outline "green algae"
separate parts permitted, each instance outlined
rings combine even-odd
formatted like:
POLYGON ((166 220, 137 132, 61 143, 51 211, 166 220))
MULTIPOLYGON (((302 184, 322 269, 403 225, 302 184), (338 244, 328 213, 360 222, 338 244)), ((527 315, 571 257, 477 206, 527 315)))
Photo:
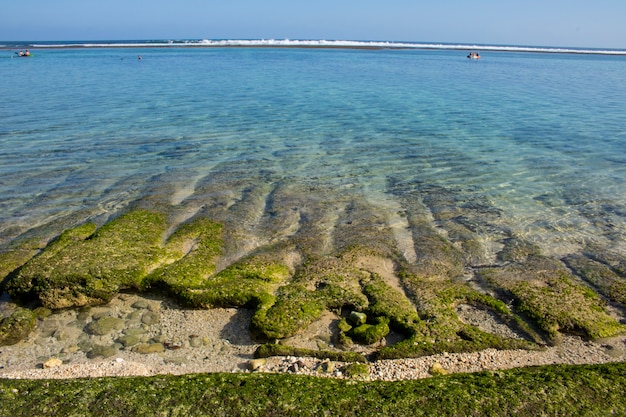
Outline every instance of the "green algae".
POLYGON ((485 268, 479 272, 482 279, 505 292, 514 300, 517 310, 531 319, 546 336, 551 343, 558 343, 561 333, 580 334, 591 339, 613 336, 626 330, 625 326, 621 325, 605 311, 603 302, 597 294, 588 287, 581 284, 563 264, 551 258, 530 254, 527 258, 500 268, 485 268))
POLYGON ((407 338, 392 346, 383 347, 373 355, 374 359, 386 359, 423 356, 443 352, 467 352, 483 350, 487 348, 506 349, 537 349, 538 345, 527 340, 507 338, 485 332, 460 320, 454 308, 459 304, 468 304, 490 310, 501 318, 504 322, 515 324, 515 316, 504 303, 486 294, 480 293, 463 284, 437 278, 426 279, 405 273, 402 278, 417 308, 419 320, 412 317, 411 321, 399 322, 410 324, 402 329, 407 338))
POLYGON ((314 357, 320 359, 328 359, 332 361, 345 362, 351 362, 366 363, 367 361, 364 355, 355 352, 343 351, 319 350, 304 349, 285 345, 271 343, 273 344, 264 344, 259 346, 254 353, 254 358, 265 358, 275 356, 279 356, 314 357))
POLYGON ((138 288, 142 280, 159 262, 164 255, 164 250, 161 245, 163 235, 167 226, 165 214, 143 210, 136 210, 125 214, 97 229, 95 225, 88 223, 65 232, 56 240, 51 243, 37 256, 32 259, 10 276, 5 286, 6 291, 13 297, 18 298, 37 297, 43 306, 55 309, 93 304, 107 303, 120 289, 131 288, 138 288))
POLYGON ((182 225, 167 239, 166 246, 170 259, 175 261, 166 264, 155 270, 141 282, 143 290, 153 285, 165 286, 175 294, 190 289, 200 288, 214 272, 216 259, 221 254, 222 238, 222 226, 204 218, 200 218, 182 225))
POLYGON ((30 309, 19 308, 9 316, 3 318, 0 322, 0 346, 16 344, 28 336, 35 327, 36 325, 36 316, 30 309))
POLYGON ((380 342, 384 338, 387 336, 390 330, 389 325, 389 319, 380 317, 378 317, 375 324, 371 324, 365 323, 353 328, 350 333, 352 339, 362 344, 369 345, 380 342))
POLYGON ((389 319, 390 326, 401 333, 407 334, 411 334, 421 320, 415 309, 408 299, 402 294, 383 282, 379 276, 373 274, 371 281, 364 286, 363 290, 369 301, 368 314, 378 317, 385 317, 389 319))
POLYGON ((151 377, 99 378, 68 380, 0 380, 0 414, 26 417, 45 416, 53 417, 128 416, 169 416, 173 417, 218 416, 362 416, 509 416, 522 417, 549 416, 594 416, 625 415, 626 363, 573 366, 558 365, 466 374, 455 374, 418 380, 396 382, 347 380, 280 374, 224 374, 160 375, 151 377))
POLYGON ((626 306, 626 279, 617 274, 612 268, 604 264, 581 255, 570 255, 564 259, 565 264, 575 273, 594 287, 597 291, 608 299, 622 304, 622 306, 626 306))
MULTIPOLYGON (((558 340, 559 332, 582 334, 590 339, 618 334, 624 327, 607 315, 598 296, 575 280, 573 276, 559 261, 542 257, 536 247, 518 239, 506 239, 499 257, 506 265, 479 269, 477 274, 500 298, 515 300, 515 312, 500 300, 471 288, 456 278, 466 273, 466 266, 479 258, 480 248, 473 232, 454 217, 440 217, 454 243, 445 237, 426 219, 424 205, 407 203, 406 214, 413 234, 417 259, 413 265, 403 261, 390 241, 390 232, 383 219, 373 215, 368 205, 358 200, 347 205, 335 232, 339 250, 335 255, 321 255, 322 246, 302 252, 302 244, 319 232, 318 228, 305 229, 277 244, 262 246, 218 270, 226 246, 234 250, 241 244, 224 241, 241 233, 225 230, 224 224, 208 219, 205 212, 178 226, 170 224, 165 212, 136 208, 98 228, 90 223, 67 230, 37 255, 9 274, 4 286, 11 296, 39 301, 47 308, 73 307, 105 303, 122 289, 161 290, 191 307, 246 307, 254 310, 250 326, 252 334, 262 340, 279 340, 300 333, 329 310, 338 315, 346 311, 364 312, 368 318, 366 323, 351 326, 340 321, 339 344, 348 349, 352 343, 373 344, 383 340, 392 329, 405 338, 397 344, 380 349, 373 357, 385 358, 426 355, 443 351, 455 352, 515 348, 534 349, 543 341, 525 319, 536 325, 552 343, 558 340), (506 324, 522 333, 527 340, 506 338, 485 332, 460 320, 455 310, 459 304, 467 304, 493 312, 506 324), (375 262, 391 262, 399 272, 396 277, 406 294, 391 287, 376 271, 375 262), (351 226, 366 231, 369 240, 380 236, 381 241, 370 246, 362 239, 351 238, 348 230, 351 226), (294 265, 286 260, 294 254, 302 262, 294 265), (471 254, 458 249, 471 247, 471 254)), ((605 288, 599 285, 600 279, 580 269, 580 275, 596 286, 601 293, 618 293, 613 287, 605 288)), ((621 283, 622 278, 613 271, 613 282, 621 283)), ((310 201, 308 210, 317 207, 320 202, 310 201)), ((225 219, 230 218, 218 207, 214 207, 225 219)), ((610 274, 604 270, 603 283, 610 274)))

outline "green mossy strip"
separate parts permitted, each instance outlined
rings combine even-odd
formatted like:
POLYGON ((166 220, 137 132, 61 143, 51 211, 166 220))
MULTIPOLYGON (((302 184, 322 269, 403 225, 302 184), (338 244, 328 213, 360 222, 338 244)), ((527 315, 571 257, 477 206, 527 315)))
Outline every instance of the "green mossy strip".
POLYGON ((181 226, 171 235, 166 244, 170 257, 176 261, 158 268, 147 277, 142 283, 142 287, 145 289, 153 285, 160 285, 168 287, 175 294, 190 289, 200 288, 214 272, 216 259, 221 252, 222 242, 222 229, 221 225, 203 218, 199 218, 181 226))
POLYGON ((0 283, 2 283, 7 276, 12 272, 23 265, 38 253, 38 249, 24 247, 20 248, 12 248, 8 249, 4 252, 0 252, 0 283))
POLYGON ((272 305, 262 306, 252 318, 251 327, 256 334, 267 339, 280 339, 294 335, 319 318, 328 310, 341 311, 342 307, 361 311, 367 307, 367 298, 361 293, 360 280, 367 275, 338 258, 332 257, 324 257, 310 262, 303 266, 296 274, 290 283, 279 288, 272 305))
POLYGON ((106 303, 121 289, 139 287, 143 278, 166 257, 162 242, 167 225, 167 216, 161 213, 144 210, 133 210, 106 224, 97 230, 95 224, 86 224, 67 231, 45 248, 43 252, 28 262, 11 276, 6 284, 6 291, 15 298, 23 298, 36 297, 46 307, 57 309, 61 308, 106 303))
POLYGON ((408 335, 414 333, 420 320, 416 310, 405 296, 382 281, 382 279, 376 275, 372 275, 372 281, 365 285, 363 290, 369 301, 368 314, 372 316, 388 318, 393 329, 408 335))
POLYGON ((591 339, 613 336, 623 332, 626 328, 610 316, 604 309, 603 302, 596 293, 589 288, 579 283, 567 268, 559 261, 546 257, 532 255, 522 262, 510 264, 500 268, 486 268, 479 271, 480 277, 495 287, 508 293, 514 300, 518 311, 531 319, 547 336, 552 343, 558 343, 561 333, 580 334, 591 339))
POLYGON ((276 356, 314 357, 320 359, 327 359, 340 362, 351 362, 366 363, 367 359, 361 353, 342 351, 316 350, 299 348, 280 344, 263 344, 257 348, 254 354, 254 358, 264 358, 276 356))
POLYGON ((593 416, 626 415, 624 395, 626 388, 626 363, 601 365, 571 366, 553 366, 442 376, 419 380, 391 382, 343 380, 280 374, 202 374, 178 376, 164 375, 149 377, 78 379, 74 380, 0 380, 0 415, 29 417, 150 416, 192 417, 199 416, 361 416, 514 416, 518 417, 553 416, 593 416))
POLYGON ((517 322, 515 316, 504 303, 488 295, 480 293, 463 284, 453 282, 436 278, 426 279, 404 273, 403 280, 416 305, 421 320, 412 319, 404 331, 408 338, 394 345, 382 348, 372 356, 376 359, 390 359, 430 355, 442 352, 466 352, 477 351, 489 348, 504 349, 539 349, 538 345, 527 340, 506 338, 482 331, 474 326, 461 322, 454 308, 459 304, 467 304, 492 311, 504 321, 516 326, 517 322))
POLYGON ((626 278, 621 277, 608 266, 604 264, 580 255, 571 255, 564 259, 564 261, 568 267, 574 271, 578 275, 594 287, 601 294, 608 298, 609 300, 618 302, 626 307, 626 278))
POLYGON ((0 322, 0 346, 15 344, 27 337, 34 328, 36 324, 36 315, 30 310, 21 308, 18 309, 9 316, 4 318, 0 322))

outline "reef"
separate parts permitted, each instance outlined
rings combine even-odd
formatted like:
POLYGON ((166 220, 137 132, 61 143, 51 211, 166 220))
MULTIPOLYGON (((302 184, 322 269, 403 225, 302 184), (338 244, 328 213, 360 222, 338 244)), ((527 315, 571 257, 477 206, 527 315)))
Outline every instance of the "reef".
MULTIPOLYGON (((486 202, 461 200, 455 193, 438 187, 390 181, 390 191, 397 199, 398 213, 392 214, 353 193, 339 196, 329 188, 275 181, 270 171, 259 183, 227 178, 206 178, 197 184, 195 193, 178 205, 163 204, 168 189, 159 188, 161 179, 153 179, 151 195, 104 221, 87 221, 66 229, 43 245, 29 237, 5 247, 0 258, 2 290, 28 309, 39 307, 54 310, 105 304, 121 291, 160 293, 193 308, 233 307, 251 309, 250 333, 264 346, 259 356, 289 352, 322 357, 352 353, 374 359, 422 356, 442 352, 462 352, 486 349, 536 349, 559 342, 560 334, 577 334, 592 340, 622 333, 626 329, 606 308, 608 301, 624 309, 626 298, 625 258, 618 253, 608 253, 592 246, 561 259, 545 256, 536 245, 519 238, 497 222, 501 213, 486 202), (316 353, 287 345, 289 340, 329 313, 333 318, 333 335, 316 353), (463 321, 457 310, 462 305, 485 311, 514 334, 495 334, 463 321), (391 224, 398 221, 406 223, 401 232, 391 224), (499 249, 491 256, 485 243, 499 249), (406 231, 402 245, 398 235, 406 231)), ((6 344, 26 335, 35 321, 11 316, 3 319, 3 339, 6 344)))

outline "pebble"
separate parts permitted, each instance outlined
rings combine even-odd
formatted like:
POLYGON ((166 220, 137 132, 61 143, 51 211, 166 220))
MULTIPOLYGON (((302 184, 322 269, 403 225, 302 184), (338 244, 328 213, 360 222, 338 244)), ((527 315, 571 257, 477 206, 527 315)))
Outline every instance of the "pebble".
POLYGON ((63 364, 63 361, 57 358, 53 358, 49 359, 43 363, 43 368, 46 369, 53 368, 59 366, 63 364))

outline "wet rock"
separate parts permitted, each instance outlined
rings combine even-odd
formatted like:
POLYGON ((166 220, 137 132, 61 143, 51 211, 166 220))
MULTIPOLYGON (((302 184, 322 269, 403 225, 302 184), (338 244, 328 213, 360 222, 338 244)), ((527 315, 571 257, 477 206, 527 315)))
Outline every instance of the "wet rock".
POLYGON ((247 368, 251 371, 256 371, 258 370, 262 367, 266 365, 266 359, 262 358, 258 359, 256 359, 250 360, 247 364, 247 368))
POLYGON ((34 314, 31 310, 25 309, 17 309, 14 313, 0 321, 0 346, 7 345, 12 345, 17 343, 28 336, 34 328, 36 324, 36 319, 34 314))
POLYGON ((107 358, 116 355, 118 352, 118 348, 114 345, 96 345, 98 344, 92 346, 94 347, 87 353, 87 357, 91 359, 98 357, 102 357, 107 358))
POLYGON ((160 318, 158 313, 151 311, 147 311, 142 315, 141 322, 144 324, 148 325, 152 325, 158 323, 160 318))
POLYGON ((132 308, 139 309, 148 309, 149 305, 149 303, 145 300, 139 300, 132 304, 132 308))
POLYGON ((365 313, 354 311, 352 311, 349 316, 348 318, 348 322, 354 326, 359 326, 365 324, 367 320, 367 317, 365 313))
POLYGON ((141 342, 141 338, 139 336, 133 335, 125 335, 117 339, 117 343, 118 342, 123 345, 124 349, 125 348, 131 347, 141 342))
POLYGON ((163 343, 143 343, 135 346, 131 351, 142 354, 146 354, 161 353, 165 351, 165 347, 163 343))
POLYGON ((59 323, 55 320, 47 320, 42 322, 41 322, 38 327, 40 337, 47 338, 45 337, 50 337, 57 331, 59 327, 59 323))
POLYGON ((449 373, 448 372, 440 363, 436 362, 429 368, 429 373, 434 376, 446 375, 449 373))
POLYGON ((121 330, 124 325, 124 321, 121 319, 107 316, 99 319, 88 324, 85 329, 86 332, 92 335, 106 335, 110 333, 115 330, 121 330))

